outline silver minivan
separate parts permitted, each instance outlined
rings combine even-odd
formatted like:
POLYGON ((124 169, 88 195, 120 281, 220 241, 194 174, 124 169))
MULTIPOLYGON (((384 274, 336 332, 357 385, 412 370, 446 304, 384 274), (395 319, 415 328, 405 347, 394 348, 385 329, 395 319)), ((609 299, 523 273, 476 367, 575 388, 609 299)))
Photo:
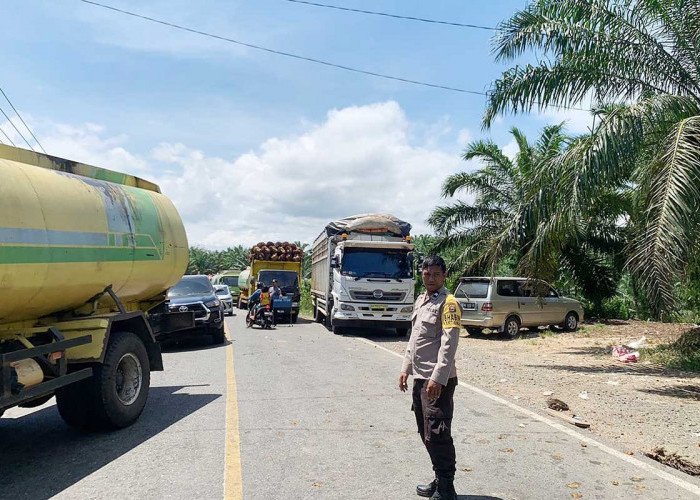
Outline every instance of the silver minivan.
POLYGON ((575 331, 584 318, 582 305, 579 301, 561 296, 557 291, 544 281, 519 277, 462 277, 454 294, 462 308, 462 325, 471 333, 478 333, 485 328, 494 329, 514 338, 522 327, 532 327, 548 325, 557 325, 568 331, 575 331))

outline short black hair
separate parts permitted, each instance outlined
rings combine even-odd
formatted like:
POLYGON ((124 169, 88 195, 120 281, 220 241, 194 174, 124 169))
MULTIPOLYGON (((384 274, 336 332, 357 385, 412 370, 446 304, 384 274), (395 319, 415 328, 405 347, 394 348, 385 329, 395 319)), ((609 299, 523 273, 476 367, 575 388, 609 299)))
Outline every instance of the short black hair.
POLYGON ((426 269, 428 267, 435 266, 439 266, 444 274, 447 269, 446 263, 443 258, 437 255, 431 255, 423 260, 422 265, 422 269, 426 269))

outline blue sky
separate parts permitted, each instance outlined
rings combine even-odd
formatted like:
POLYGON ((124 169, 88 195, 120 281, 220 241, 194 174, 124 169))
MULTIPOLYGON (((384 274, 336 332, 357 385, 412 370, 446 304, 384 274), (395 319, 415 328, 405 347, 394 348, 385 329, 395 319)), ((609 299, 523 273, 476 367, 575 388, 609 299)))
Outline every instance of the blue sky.
MULTIPOLYGON (((470 139, 491 138, 508 149, 508 128, 516 124, 532 134, 548 122, 569 119, 577 132, 586 124, 585 116, 561 113, 502 119, 489 131, 480 130, 485 98, 375 78, 269 54, 157 25, 73 0, 9 0, 4 3, 0 83, 50 153, 142 175, 158 182, 179 207, 192 242, 214 248, 266 239, 312 240, 328 219, 359 211, 387 210, 410 219, 419 233, 429 231, 424 222, 431 207, 440 202, 439 186, 445 174, 476 166, 459 161, 459 153, 470 139), (212 221, 212 209, 225 219, 212 221)), ((149 1, 103 0, 109 5, 250 43, 377 72, 483 92, 506 66, 495 63, 491 54, 491 32, 336 11, 278 0, 216 1, 149 1)), ((526 4, 523 0, 418 2, 412 1, 327 0, 335 5, 466 23, 493 26, 526 4)))

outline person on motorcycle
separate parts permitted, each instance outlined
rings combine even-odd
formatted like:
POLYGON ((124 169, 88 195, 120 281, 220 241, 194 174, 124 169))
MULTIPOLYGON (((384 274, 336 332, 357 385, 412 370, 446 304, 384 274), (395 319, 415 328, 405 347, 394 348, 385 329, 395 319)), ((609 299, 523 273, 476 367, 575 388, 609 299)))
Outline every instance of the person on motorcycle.
POLYGON ((255 318, 260 310, 261 309, 269 305, 270 305, 270 295, 265 286, 261 281, 257 286, 257 290, 250 296, 249 301, 250 315, 251 319, 255 318))

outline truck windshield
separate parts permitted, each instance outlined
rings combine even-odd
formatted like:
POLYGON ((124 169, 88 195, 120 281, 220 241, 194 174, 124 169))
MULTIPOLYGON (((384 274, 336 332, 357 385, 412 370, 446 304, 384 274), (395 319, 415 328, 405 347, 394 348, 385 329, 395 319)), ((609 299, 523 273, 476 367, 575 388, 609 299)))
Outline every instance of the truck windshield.
POLYGON ((238 276, 222 276, 220 282, 230 287, 238 287, 238 280, 239 280, 238 276))
POLYGON ((273 279, 276 279, 283 293, 295 293, 298 287, 298 274, 293 271, 267 270, 259 271, 258 278, 258 283, 261 282, 267 287, 271 287, 273 279))
POLYGON ((412 277, 411 268, 407 256, 407 251, 401 250, 358 248, 349 247, 345 249, 342 265, 342 275, 361 278, 370 277, 401 279, 408 279, 412 277))
POLYGON ((167 292, 169 297, 178 297, 196 295, 200 295, 213 294, 214 292, 213 287, 206 277, 202 277, 199 279, 183 279, 167 292))

